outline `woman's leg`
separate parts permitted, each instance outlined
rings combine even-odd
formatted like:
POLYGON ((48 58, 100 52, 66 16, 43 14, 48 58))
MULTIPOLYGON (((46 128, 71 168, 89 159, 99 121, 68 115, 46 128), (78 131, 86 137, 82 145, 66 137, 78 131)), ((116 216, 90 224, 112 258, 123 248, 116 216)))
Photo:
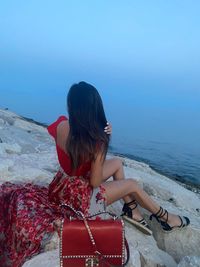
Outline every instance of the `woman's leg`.
MULTIPOLYGON (((136 200, 139 204, 142 207, 149 211, 149 212, 154 214, 157 213, 160 207, 144 190, 140 188, 137 182, 132 179, 125 179, 127 180, 113 181, 103 183, 103 185, 106 191, 107 202, 107 206, 118 200, 128 195, 133 195, 136 200)), ((168 222, 171 227, 180 225, 180 218, 176 215, 169 213, 168 222)), ((137 220, 141 219, 134 213, 133 214, 133 219, 137 220)), ((162 219, 162 220, 166 220, 167 218, 165 215, 162 219)))
MULTIPOLYGON (((103 181, 105 181, 111 177, 116 181, 120 181, 125 180, 125 177, 123 165, 121 160, 117 158, 113 158, 111 159, 105 160, 103 167, 103 181)), ((139 220, 141 220, 143 217, 137 207, 135 209, 135 205, 134 202, 131 206, 130 204, 130 208, 134 208, 134 219, 139 220)), ((122 197, 125 203, 128 203, 134 200, 135 200, 135 198, 133 194, 127 194, 122 197)))
POLYGON ((125 178, 123 167, 122 161, 120 159, 116 158, 112 158, 112 159, 105 160, 103 167, 103 179, 105 182, 108 178, 113 177, 114 180, 121 180, 125 178))

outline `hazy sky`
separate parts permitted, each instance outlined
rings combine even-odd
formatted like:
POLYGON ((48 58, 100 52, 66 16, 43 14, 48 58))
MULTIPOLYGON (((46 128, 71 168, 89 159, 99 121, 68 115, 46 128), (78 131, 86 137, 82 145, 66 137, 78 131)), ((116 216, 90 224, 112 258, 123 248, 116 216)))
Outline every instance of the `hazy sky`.
POLYGON ((200 97, 200 1, 196 0, 186 1, 182 0, 154 1, 93 1, 52 1, 48 0, 38 1, 8 1, 1 1, 0 8, 0 106, 7 106, 22 113, 26 110, 31 109, 30 115, 43 116, 43 110, 40 104, 46 105, 47 109, 56 101, 63 101, 67 89, 73 82, 85 80, 94 84, 105 96, 105 101, 110 100, 110 96, 120 99, 122 93, 131 94, 125 101, 131 101, 137 98, 135 105, 165 106, 171 104, 175 107, 186 104, 191 108, 197 108, 200 97))

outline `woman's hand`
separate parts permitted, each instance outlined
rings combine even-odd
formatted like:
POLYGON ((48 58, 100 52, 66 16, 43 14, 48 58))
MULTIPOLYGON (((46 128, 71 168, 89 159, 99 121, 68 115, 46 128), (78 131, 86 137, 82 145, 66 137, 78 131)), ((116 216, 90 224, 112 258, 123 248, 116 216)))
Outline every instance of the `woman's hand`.
POLYGON ((112 125, 108 122, 107 121, 107 126, 103 129, 105 130, 103 131, 109 135, 113 134, 112 133, 112 125))

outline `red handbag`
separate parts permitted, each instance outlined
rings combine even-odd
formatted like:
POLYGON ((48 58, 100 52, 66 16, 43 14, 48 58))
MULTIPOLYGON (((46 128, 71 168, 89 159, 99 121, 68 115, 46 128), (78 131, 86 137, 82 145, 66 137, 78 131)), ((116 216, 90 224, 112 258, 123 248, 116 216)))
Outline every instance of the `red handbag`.
MULTIPOLYGON (((102 220, 94 219, 90 220, 86 219, 82 212, 76 211, 71 207, 67 205, 63 204, 62 206, 68 207, 72 209, 78 218, 79 219, 64 219, 62 222, 60 240, 60 267, 81 267, 85 266, 90 267, 108 267, 113 266, 120 267, 124 266, 128 263, 129 257, 129 249, 127 241, 125 240, 124 229, 124 224, 122 220, 117 218, 109 213, 113 218, 111 219, 102 220), (125 263, 125 249, 126 248, 127 259, 125 263)), ((93 215, 96 216, 97 214, 93 215)))

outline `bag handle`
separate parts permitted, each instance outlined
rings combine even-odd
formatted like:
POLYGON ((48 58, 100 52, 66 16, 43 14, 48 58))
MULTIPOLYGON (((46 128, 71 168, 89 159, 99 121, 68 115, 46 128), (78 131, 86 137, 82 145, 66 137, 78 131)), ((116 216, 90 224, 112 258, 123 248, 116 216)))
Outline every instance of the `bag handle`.
MULTIPOLYGON (((102 212, 95 213, 91 215, 87 216, 83 216, 87 219, 89 219, 98 215, 107 214, 115 220, 119 218, 120 217, 110 212, 106 211, 102 211, 102 212)), ((79 216, 82 220, 82 216, 78 213, 80 212, 76 210, 72 207, 73 206, 63 203, 58 206, 62 207, 64 207, 62 206, 70 208, 77 216, 78 218, 79 216)))
POLYGON ((99 214, 109 214, 114 220, 118 217, 113 214, 108 212, 101 212, 91 216, 85 217, 85 215, 80 211, 76 211, 72 206, 62 203, 64 204, 60 204, 61 207, 64 206, 71 209, 76 215, 82 219, 85 225, 87 231, 89 235, 91 243, 92 243, 94 249, 94 253, 104 261, 107 266, 112 267, 121 267, 126 266, 129 260, 130 256, 129 246, 127 241, 125 237, 125 245, 127 253, 127 258, 125 263, 121 266, 121 265, 119 266, 115 265, 111 265, 104 256, 104 255, 99 252, 97 248, 96 243, 92 234, 91 230, 89 226, 86 218, 90 218, 95 216, 99 214))

